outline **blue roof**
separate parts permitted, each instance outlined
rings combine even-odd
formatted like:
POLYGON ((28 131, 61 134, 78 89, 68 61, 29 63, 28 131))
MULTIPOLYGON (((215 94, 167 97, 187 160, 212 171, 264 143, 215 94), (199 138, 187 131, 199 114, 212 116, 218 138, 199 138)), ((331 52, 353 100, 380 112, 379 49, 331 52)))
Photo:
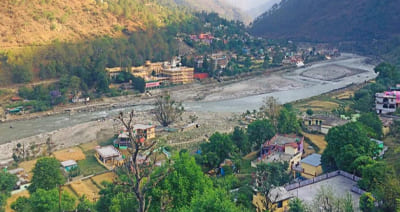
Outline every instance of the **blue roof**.
POLYGON ((315 154, 312 154, 301 160, 301 163, 305 163, 313 166, 317 166, 321 165, 321 155, 319 154, 313 153, 315 154))

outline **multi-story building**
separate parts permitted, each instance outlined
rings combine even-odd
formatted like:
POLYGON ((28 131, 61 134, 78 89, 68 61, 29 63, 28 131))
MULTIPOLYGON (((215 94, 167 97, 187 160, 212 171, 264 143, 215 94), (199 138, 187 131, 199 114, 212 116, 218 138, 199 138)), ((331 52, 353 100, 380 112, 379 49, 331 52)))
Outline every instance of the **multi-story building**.
POLYGON ((376 98, 375 102, 376 104, 376 112, 379 114, 386 114, 395 112, 397 108, 400 101, 397 100, 399 96, 400 98, 400 92, 394 91, 390 92, 378 93, 377 92, 375 96, 376 98))

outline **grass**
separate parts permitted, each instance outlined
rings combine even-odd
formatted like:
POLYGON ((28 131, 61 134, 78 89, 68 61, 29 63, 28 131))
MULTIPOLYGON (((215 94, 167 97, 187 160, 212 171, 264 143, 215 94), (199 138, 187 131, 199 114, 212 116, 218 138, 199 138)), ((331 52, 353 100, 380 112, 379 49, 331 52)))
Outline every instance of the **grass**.
POLYGON ((90 150, 85 152, 84 153, 87 159, 80 161, 78 161, 78 166, 80 167, 81 173, 82 174, 85 176, 86 176, 104 171, 106 170, 106 168, 99 164, 97 160, 94 155, 95 155, 95 150, 90 150))
POLYGON ((325 149, 327 145, 327 143, 325 140, 325 139, 324 135, 314 134, 303 133, 305 132, 301 133, 305 136, 305 139, 306 143, 313 147, 313 148, 316 152, 321 154, 325 149))
POLYGON ((384 139, 384 143, 387 147, 388 145, 388 151, 385 153, 384 158, 385 161, 394 168, 398 176, 399 174, 400 176, 400 142, 395 138, 391 136, 388 136, 388 137, 384 139))

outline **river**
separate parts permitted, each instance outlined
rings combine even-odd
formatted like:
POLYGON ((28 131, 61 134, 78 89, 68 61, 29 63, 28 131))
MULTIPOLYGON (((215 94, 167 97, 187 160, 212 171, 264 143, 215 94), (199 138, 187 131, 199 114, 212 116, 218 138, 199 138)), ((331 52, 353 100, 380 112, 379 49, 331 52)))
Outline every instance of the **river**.
MULTIPOLYGON (((305 86, 301 88, 279 91, 256 95, 213 101, 188 102, 184 102, 184 106, 187 110, 207 112, 243 112, 250 110, 258 109, 261 105, 264 98, 271 96, 275 97, 282 103, 286 103, 315 96, 348 86, 352 84, 358 84, 377 77, 373 70, 373 66, 366 63, 365 58, 357 55, 347 54, 343 54, 341 57, 331 61, 326 61, 312 65, 311 67, 301 68, 282 74, 282 77, 295 81, 302 82, 305 86), (331 66, 352 69, 363 70, 363 72, 350 76, 346 76, 342 78, 333 80, 323 80, 311 77, 306 77, 301 74, 307 71, 320 71, 328 70, 331 66)), ((111 109, 93 112, 76 113, 72 115, 66 114, 61 114, 33 119, 10 122, 4 123, 0 123, 0 145, 13 140, 52 131, 90 121, 103 118, 109 118, 115 116, 121 111, 127 111, 133 108, 125 108, 123 109, 111 109)), ((150 109, 150 106, 139 105, 132 107, 136 110, 145 110, 150 109)), ((269 83, 267 77, 265 83, 269 83)))

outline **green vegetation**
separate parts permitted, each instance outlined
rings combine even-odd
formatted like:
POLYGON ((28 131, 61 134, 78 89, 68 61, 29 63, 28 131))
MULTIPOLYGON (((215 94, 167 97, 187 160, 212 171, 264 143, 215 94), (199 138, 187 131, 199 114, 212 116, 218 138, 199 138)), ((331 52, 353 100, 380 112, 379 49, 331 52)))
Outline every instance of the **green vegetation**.
POLYGON ((35 193, 38 189, 42 189, 48 191, 62 185, 65 181, 65 179, 61 172, 60 167, 60 162, 59 162, 54 158, 49 158, 45 157, 47 158, 42 158, 37 161, 35 166, 32 172, 33 172, 33 177, 31 181, 31 184, 28 189, 31 194, 35 193))
POLYGON ((80 173, 84 176, 87 176, 92 174, 99 173, 106 170, 106 168, 99 164, 99 163, 95 157, 94 154, 95 154, 95 150, 92 150, 84 152, 86 159, 77 162, 80 169, 80 173))
POLYGON ((17 180, 18 180, 16 176, 5 172, 6 171, 0 170, 0 211, 3 211, 6 203, 7 198, 10 196, 11 192, 16 184, 17 180))

